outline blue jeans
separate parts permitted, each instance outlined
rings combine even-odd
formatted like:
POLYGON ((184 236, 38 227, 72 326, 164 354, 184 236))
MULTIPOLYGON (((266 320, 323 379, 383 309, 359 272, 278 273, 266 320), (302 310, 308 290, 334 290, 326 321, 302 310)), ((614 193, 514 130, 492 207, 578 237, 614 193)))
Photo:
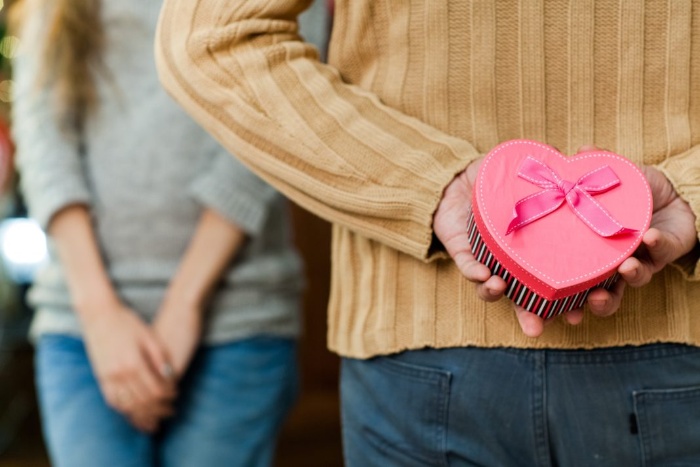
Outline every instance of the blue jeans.
POLYGON ((347 467, 480 466, 488 467, 589 466, 700 466, 700 348, 667 344, 646 346, 574 351, 459 348, 455 349, 407 351, 396 355, 365 360, 344 359, 342 363, 341 387, 344 454, 347 467))
POLYGON ((84 467, 107 466, 121 467, 266 466, 271 465, 278 429, 297 396, 296 343, 289 338, 258 337, 227 344, 203 347, 196 353, 188 372, 180 383, 175 416, 166 422, 158 434, 150 436, 135 430, 123 416, 106 405, 94 376, 82 341, 71 337, 50 334, 39 339, 36 356, 36 376, 44 433, 54 467, 84 467))

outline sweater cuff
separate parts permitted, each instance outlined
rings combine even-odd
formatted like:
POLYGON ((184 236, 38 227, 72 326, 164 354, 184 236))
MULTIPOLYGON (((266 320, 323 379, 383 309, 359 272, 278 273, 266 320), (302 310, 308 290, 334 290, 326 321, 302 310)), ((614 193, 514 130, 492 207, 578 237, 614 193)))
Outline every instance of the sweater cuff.
POLYGON ((41 196, 28 200, 28 204, 30 217, 37 221, 41 228, 46 232, 54 215, 64 208, 76 204, 91 205, 91 196, 83 187, 69 184, 55 186, 42 193, 41 196))
MULTIPOLYGON (((663 173, 671 183, 674 189, 683 200, 687 202, 695 216, 696 237, 700 240, 700 185, 698 181, 700 177, 700 147, 696 146, 687 152, 670 158, 655 167, 663 173)), ((687 280, 700 281, 700 245, 696 244, 695 248, 691 252, 671 264, 681 271, 687 280)))
POLYGON ((261 232, 267 219, 269 202, 277 195, 275 190, 250 172, 231 156, 227 154, 218 156, 211 168, 193 181, 189 188, 190 195, 198 202, 207 207, 212 209, 243 230, 250 236, 255 236, 261 232))
MULTIPOLYGON (((439 204, 443 199, 445 188, 473 162, 484 155, 472 150, 467 156, 454 166, 446 173, 449 177, 445 183, 443 180, 443 186, 440 192, 433 211, 433 220, 439 204)), ((451 259, 442 243, 435 234, 433 230, 430 244, 426 254, 425 261, 429 262, 438 260, 451 259)), ((465 213, 468 209, 465 206, 465 213)), ((466 219, 465 221, 465 230, 466 228, 466 219)))

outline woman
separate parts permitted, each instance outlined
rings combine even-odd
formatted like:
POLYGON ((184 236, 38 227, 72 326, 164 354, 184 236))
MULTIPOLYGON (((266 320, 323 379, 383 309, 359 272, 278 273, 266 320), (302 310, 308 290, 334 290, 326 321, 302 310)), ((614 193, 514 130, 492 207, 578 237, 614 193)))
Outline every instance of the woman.
POLYGON ((37 311, 30 332, 37 345, 36 374, 45 436, 54 465, 75 467, 102 465, 175 466, 270 465, 275 435, 294 398, 296 387, 295 341, 299 328, 300 261, 292 246, 284 202, 276 192, 245 169, 180 110, 159 86, 151 50, 161 1, 27 0, 21 12, 22 53, 16 58, 13 121, 22 187, 31 214, 48 231, 52 261, 39 275, 29 297, 37 311))

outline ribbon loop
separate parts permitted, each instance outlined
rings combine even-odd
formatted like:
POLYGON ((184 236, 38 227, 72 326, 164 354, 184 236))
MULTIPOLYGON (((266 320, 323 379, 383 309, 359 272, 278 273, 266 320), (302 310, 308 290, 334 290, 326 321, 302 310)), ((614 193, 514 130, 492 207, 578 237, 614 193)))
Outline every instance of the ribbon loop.
POLYGON ((521 163, 518 172, 519 177, 544 189, 520 200, 514 205, 514 214, 507 230, 506 235, 547 215, 559 208, 565 201, 577 216, 590 228, 601 236, 606 237, 635 232, 637 230, 624 227, 599 203, 591 195, 599 194, 618 186, 621 182, 614 171, 607 165, 594 170, 583 175, 574 183, 563 179, 552 169, 544 163, 529 156, 521 163))

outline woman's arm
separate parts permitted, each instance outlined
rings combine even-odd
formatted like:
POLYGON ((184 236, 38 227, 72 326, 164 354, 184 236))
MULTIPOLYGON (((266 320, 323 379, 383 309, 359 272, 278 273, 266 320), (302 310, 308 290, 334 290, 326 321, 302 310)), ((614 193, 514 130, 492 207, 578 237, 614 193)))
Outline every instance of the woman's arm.
POLYGON ((41 81, 45 44, 47 32, 43 10, 36 10, 28 17, 21 30, 22 44, 20 52, 13 62, 13 134, 17 147, 17 158, 22 190, 31 215, 54 239, 73 303, 83 328, 84 339, 93 369, 107 403, 128 416, 136 412, 153 414, 149 423, 134 422, 143 430, 153 429, 158 418, 168 413, 174 392, 172 383, 159 375, 166 362, 164 355, 151 331, 134 313, 120 302, 105 270, 88 211, 91 200, 90 190, 85 179, 78 135, 63 128, 55 111, 54 90, 50 83, 41 81))
POLYGON ((77 135, 62 127, 55 111, 54 90, 50 84, 40 79, 43 75, 43 52, 46 41, 47 28, 41 11, 32 11, 21 28, 21 43, 18 54, 13 60, 13 76, 12 133, 16 148, 16 162, 20 177, 20 185, 30 216, 46 230, 53 216, 63 208, 76 204, 88 206, 92 203, 90 192, 83 174, 83 164, 77 135))
POLYGON ((195 232, 182 258, 178 269, 169 286, 163 303, 154 323, 156 333, 167 350, 177 379, 185 372, 199 342, 201 334, 202 319, 206 303, 221 277, 244 242, 246 234, 242 229, 212 209, 204 209, 195 232))
POLYGON ((62 267, 65 272, 72 301, 80 320, 88 323, 97 320, 106 313, 108 309, 115 309, 120 302, 105 270, 95 237, 87 207, 78 203, 64 208, 54 215, 49 225, 48 232, 55 242, 62 267))
POLYGON ((55 242, 74 306, 83 327, 85 343, 93 369, 107 403, 131 418, 137 427, 147 431, 155 430, 158 419, 171 413, 171 402, 175 395, 174 386, 167 373, 168 361, 155 336, 145 323, 130 309, 123 305, 115 292, 102 261, 87 208, 83 205, 74 204, 62 209, 53 216, 48 231, 55 242))

